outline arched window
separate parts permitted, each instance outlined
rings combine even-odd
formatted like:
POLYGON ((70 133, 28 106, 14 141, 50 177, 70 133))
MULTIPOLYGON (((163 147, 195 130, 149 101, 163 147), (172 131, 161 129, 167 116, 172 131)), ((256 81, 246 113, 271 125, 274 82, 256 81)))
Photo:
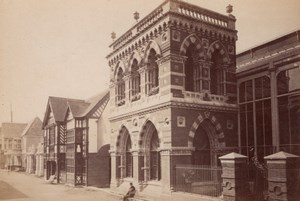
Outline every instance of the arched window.
POLYGON ((132 172, 133 172, 132 158, 132 154, 130 150, 131 148, 131 140, 129 135, 128 135, 126 143, 126 149, 125 147, 126 152, 125 161, 126 165, 125 168, 126 173, 126 177, 131 177, 133 176, 132 172))
POLYGON ((135 58, 132 63, 131 70, 131 77, 132 75, 131 82, 131 100, 133 101, 138 100, 140 97, 140 90, 141 92, 140 83, 140 75, 138 71, 139 67, 138 66, 138 62, 135 58))
POLYGON ((187 59, 185 65, 185 90, 188 91, 194 91, 194 59, 193 54, 195 54, 196 50, 196 48, 194 44, 191 44, 188 49, 187 48, 186 55, 187 59))
POLYGON ((125 87, 124 74, 122 68, 119 68, 117 74, 116 92, 116 102, 118 106, 120 106, 124 104, 125 104, 125 87))
POLYGON ((150 180, 160 180, 160 155, 158 151, 159 145, 159 141, 157 131, 155 130, 152 135, 150 143, 150 180))
POLYGON ((224 91, 224 77, 222 65, 222 56, 220 53, 220 51, 215 51, 212 55, 212 63, 213 61, 210 71, 210 90, 211 94, 219 95, 223 95, 224 91))
POLYGON ((153 49, 151 49, 148 58, 148 68, 146 80, 146 92, 148 95, 152 95, 157 94, 159 89, 158 88, 159 83, 158 74, 158 65, 156 62, 157 58, 157 54, 155 50, 153 49))

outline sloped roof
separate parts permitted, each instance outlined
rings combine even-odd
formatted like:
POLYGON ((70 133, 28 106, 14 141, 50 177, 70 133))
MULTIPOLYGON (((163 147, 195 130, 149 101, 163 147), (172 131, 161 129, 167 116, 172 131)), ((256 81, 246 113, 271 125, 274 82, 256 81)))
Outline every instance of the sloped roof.
POLYGON ((90 103, 89 107, 87 109, 83 115, 85 116, 92 112, 93 110, 97 108, 97 106, 99 107, 103 104, 105 103, 106 99, 109 99, 109 90, 106 90, 86 100, 86 102, 90 103))
POLYGON ((42 121, 37 117, 36 116, 33 120, 28 123, 26 127, 23 131, 21 135, 22 136, 29 135, 33 134, 31 135, 37 135, 42 134, 42 121), (36 133, 37 129, 39 130, 39 126, 40 128, 40 132, 38 133, 36 133), (32 128, 35 126, 36 129, 32 130, 32 128))
POLYGON ((82 114, 84 114, 88 107, 89 107, 90 103, 88 103, 82 100, 78 101, 80 100, 68 100, 68 106, 74 118, 75 117, 80 117, 85 116, 82 114))
POLYGON ((3 137, 9 138, 20 137, 21 137, 21 135, 24 129, 26 128, 27 124, 21 123, 2 123, 2 133, 3 137))
POLYGON ((66 112, 68 107, 67 100, 68 100, 67 98, 55 97, 49 97, 49 105, 52 111, 55 121, 64 121, 66 112))
POLYGON ((69 109, 72 114, 74 118, 78 118, 87 116, 95 110, 97 110, 102 104, 107 103, 106 99, 109 99, 109 90, 106 90, 86 100, 74 99, 58 97, 54 97, 50 96, 48 100, 47 110, 45 116, 43 124, 43 126, 45 126, 49 111, 50 108, 53 113, 53 114, 55 121, 59 121, 61 122, 65 120, 66 114, 68 110, 69 109))

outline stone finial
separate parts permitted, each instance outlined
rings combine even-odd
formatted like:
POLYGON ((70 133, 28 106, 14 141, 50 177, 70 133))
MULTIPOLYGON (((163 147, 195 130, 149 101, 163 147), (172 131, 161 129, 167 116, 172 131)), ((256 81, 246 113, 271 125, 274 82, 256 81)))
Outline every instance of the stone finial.
POLYGON ((114 41, 116 37, 116 33, 114 32, 112 32, 111 35, 111 37, 113 40, 114 41))
POLYGON ((230 3, 226 8, 226 12, 230 15, 231 14, 233 10, 233 7, 230 3))
POLYGON ((246 159, 247 157, 243 155, 233 152, 228 154, 227 154, 220 157, 218 158, 221 160, 225 160, 240 159, 246 159))
POLYGON ((134 18, 138 23, 139 17, 139 13, 136 11, 134 14, 133 12, 134 18))

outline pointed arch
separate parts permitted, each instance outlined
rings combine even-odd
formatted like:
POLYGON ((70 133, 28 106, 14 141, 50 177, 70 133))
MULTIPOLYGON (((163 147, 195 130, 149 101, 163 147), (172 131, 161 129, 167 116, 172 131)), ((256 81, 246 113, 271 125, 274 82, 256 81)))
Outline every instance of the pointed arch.
POLYGON ((116 150, 119 152, 124 152, 126 149, 126 143, 128 136, 130 139, 130 135, 128 130, 126 126, 122 125, 119 131, 118 132, 116 143, 116 150))
POLYGON ((212 54, 217 50, 219 50, 220 55, 222 56, 222 60, 224 64, 229 64, 230 60, 228 53, 226 49, 223 44, 219 41, 214 41, 209 47, 207 53, 208 58, 211 59, 212 59, 212 54))
POLYGON ((149 140, 152 136, 153 132, 157 132, 158 134, 158 131, 155 126, 151 120, 147 119, 143 125, 141 129, 140 135, 139 136, 138 143, 139 147, 145 150, 147 148, 149 148, 147 142, 149 142, 149 140))
POLYGON ((150 40, 148 44, 145 49, 144 59, 145 63, 148 63, 148 57, 150 53, 151 49, 153 49, 156 53, 157 57, 161 57, 162 53, 161 55, 161 50, 158 44, 154 40, 150 40))
POLYGON ((116 66, 115 69, 114 74, 114 78, 116 78, 118 73, 119 69, 123 69, 122 70, 124 73, 126 71, 125 64, 123 61, 119 61, 116 66))
POLYGON ((200 39, 195 35, 197 34, 192 34, 188 36, 183 40, 183 41, 180 48, 180 55, 181 55, 185 56, 188 48, 191 44, 194 44, 198 52, 202 47, 202 45, 200 39))
POLYGON ((131 66, 132 68, 132 64, 134 60, 135 59, 136 59, 138 63, 138 65, 140 65, 142 61, 142 58, 138 51, 135 50, 134 53, 133 51, 129 58, 128 64, 129 68, 129 71, 132 71, 131 66))
POLYGON ((195 135, 196 132, 199 126, 203 123, 204 123, 204 127, 209 127, 209 125, 207 125, 207 121, 205 122, 204 120, 208 120, 213 126, 213 128, 215 132, 208 132, 209 137, 211 144, 211 148, 217 149, 221 149, 225 147, 225 139, 223 130, 221 124, 218 122, 216 117, 212 115, 211 115, 209 111, 205 111, 204 114, 199 114, 199 115, 192 125, 192 126, 189 132, 188 143, 188 147, 193 147, 193 142, 195 135))
POLYGON ((144 152, 144 160, 143 162, 145 167, 150 170, 145 173, 144 178, 146 181, 149 180, 160 180, 161 177, 160 154, 159 150, 160 146, 160 140, 158 131, 155 126, 150 120, 146 120, 146 121, 142 128, 140 135, 139 145, 140 147, 144 152))
POLYGON ((141 85, 141 76, 139 71, 141 62, 142 62, 142 59, 138 51, 134 51, 131 55, 128 64, 129 62, 129 72, 131 76, 130 79, 129 89, 130 99, 131 101, 135 101, 140 99, 141 85))
POLYGON ((131 137, 127 128, 123 125, 122 125, 120 130, 119 131, 116 142, 116 149, 117 153, 116 162, 116 169, 117 177, 122 178, 127 177, 131 177, 133 176, 132 171, 133 173, 133 163, 131 150, 132 146, 132 142, 131 137), (124 168, 119 168, 120 166, 124 168))

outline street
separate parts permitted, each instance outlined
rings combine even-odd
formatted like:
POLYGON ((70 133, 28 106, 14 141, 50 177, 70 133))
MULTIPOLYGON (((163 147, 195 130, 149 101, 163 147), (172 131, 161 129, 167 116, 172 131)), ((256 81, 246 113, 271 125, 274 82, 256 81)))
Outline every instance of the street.
MULTIPOLYGON (((5 170, 0 170, 0 200, 14 201, 113 201, 122 200, 120 195, 111 192, 110 189, 105 189, 93 187, 72 187, 67 185, 61 184, 49 184, 44 181, 44 178, 41 178, 21 172, 8 172, 5 170)), ((216 198, 212 198, 204 197, 197 195, 187 194, 185 193, 173 192, 171 196, 165 196, 146 198, 144 197, 140 200, 159 201, 180 201, 184 200, 195 201, 219 201, 220 199, 216 198)))
POLYGON ((0 171, 0 200, 6 200, 13 201, 11 200, 22 201, 83 201, 81 200, 98 201, 103 200, 107 201, 111 201, 120 200, 118 196, 111 194, 99 189, 87 188, 84 187, 78 188, 71 187, 63 184, 46 184, 43 178, 38 178, 33 175, 29 175, 24 173, 14 172, 0 171))

